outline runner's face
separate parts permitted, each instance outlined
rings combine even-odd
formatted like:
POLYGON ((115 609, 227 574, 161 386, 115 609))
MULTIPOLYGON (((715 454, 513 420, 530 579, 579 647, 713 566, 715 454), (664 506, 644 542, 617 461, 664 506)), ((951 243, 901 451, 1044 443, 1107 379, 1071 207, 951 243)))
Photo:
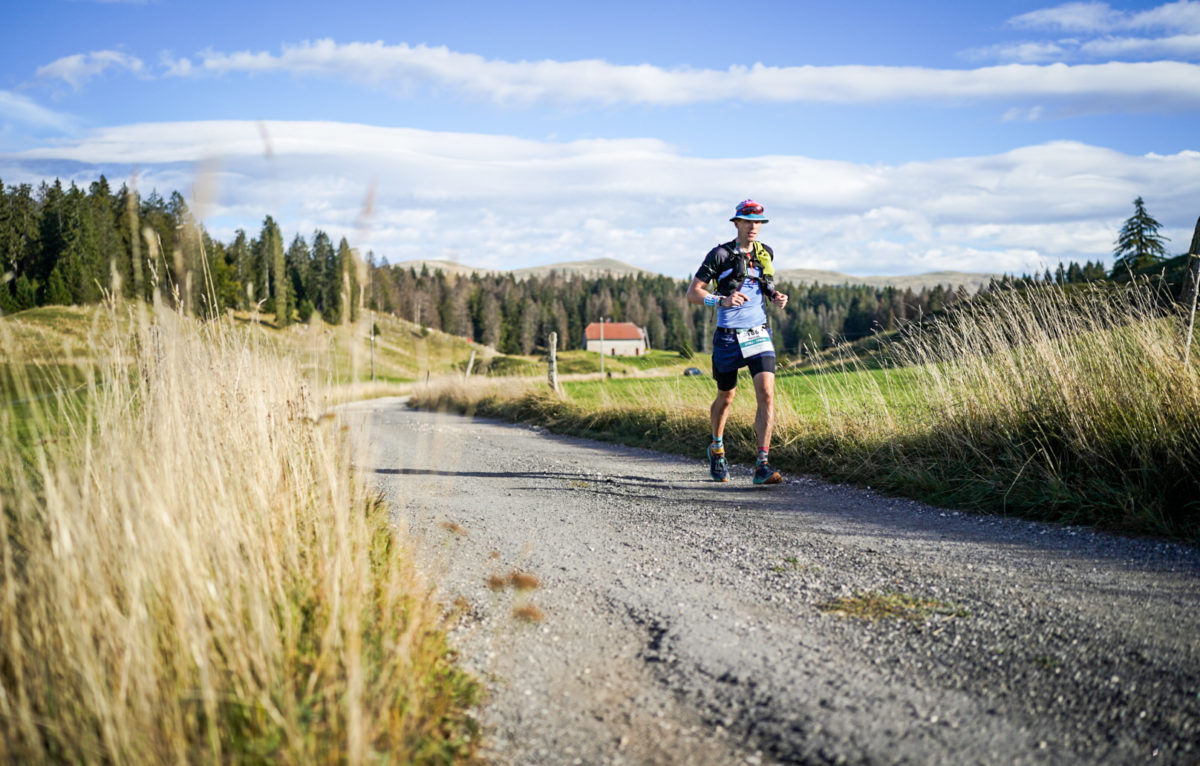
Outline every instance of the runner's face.
POLYGON ((762 225, 762 221, 751 221, 743 219, 735 219, 734 222, 737 228, 739 242, 740 241, 748 243, 756 240, 762 225))

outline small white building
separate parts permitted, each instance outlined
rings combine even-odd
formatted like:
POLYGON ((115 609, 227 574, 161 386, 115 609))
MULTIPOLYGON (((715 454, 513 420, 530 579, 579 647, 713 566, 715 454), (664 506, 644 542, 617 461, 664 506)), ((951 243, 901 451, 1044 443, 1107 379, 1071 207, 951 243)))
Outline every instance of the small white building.
POLYGON ((625 322, 592 322, 585 328, 585 350, 610 355, 640 356, 647 351, 648 346, 644 330, 631 323, 625 322))

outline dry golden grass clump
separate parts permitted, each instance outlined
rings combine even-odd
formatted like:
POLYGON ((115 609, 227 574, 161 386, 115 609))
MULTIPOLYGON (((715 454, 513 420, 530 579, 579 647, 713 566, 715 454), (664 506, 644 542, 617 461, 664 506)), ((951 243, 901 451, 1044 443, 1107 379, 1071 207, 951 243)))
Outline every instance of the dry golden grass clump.
MULTIPOLYGON (((196 323, 168 311, 135 306, 120 331, 89 339, 101 360, 80 392, 35 390, 17 365, 7 365, 6 397, 45 403, 17 416, 15 408, 0 409, 0 748, 9 762, 137 763, 226 762, 439 762, 472 757, 474 729, 465 711, 476 700, 477 686, 451 664, 439 609, 382 507, 351 473, 348 446, 336 425, 319 417, 315 395, 292 364, 225 322, 196 323)), ((5 325, 0 322, 0 346, 12 349, 5 325)))
POLYGON ((536 380, 513 378, 495 378, 475 377, 469 380, 457 376, 451 377, 444 376, 413 386, 411 400, 417 406, 432 410, 457 412, 472 416, 480 404, 504 402, 523 394, 541 396, 545 385, 536 380))

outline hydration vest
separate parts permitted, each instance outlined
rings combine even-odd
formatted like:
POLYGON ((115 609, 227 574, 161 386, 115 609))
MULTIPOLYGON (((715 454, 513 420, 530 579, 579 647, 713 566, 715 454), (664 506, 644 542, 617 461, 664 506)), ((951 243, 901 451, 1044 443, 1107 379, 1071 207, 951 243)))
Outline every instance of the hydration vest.
POLYGON ((748 258, 737 249, 736 240, 720 246, 732 255, 728 263, 730 268, 719 276, 717 282, 717 293, 723 296, 727 296, 738 290, 746 279, 748 262, 759 267, 762 276, 751 277, 759 282, 762 292, 769 300, 775 296, 774 272, 771 249, 756 240, 753 244, 752 253, 748 258))

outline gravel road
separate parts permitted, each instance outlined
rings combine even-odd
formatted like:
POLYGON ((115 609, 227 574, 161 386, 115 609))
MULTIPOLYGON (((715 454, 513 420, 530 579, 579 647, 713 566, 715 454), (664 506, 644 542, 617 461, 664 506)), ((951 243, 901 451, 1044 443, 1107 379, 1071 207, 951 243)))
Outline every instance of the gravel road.
POLYGON ((490 691, 480 712, 486 758, 501 764, 773 763, 928 764, 1200 763, 1200 551, 1193 547, 946 510, 798 476, 777 487, 753 487, 748 466, 735 466, 731 484, 709 482, 700 444, 695 460, 552 434, 538 429, 409 410, 401 399, 346 405, 342 417, 365 441, 358 463, 394 504, 398 518, 419 536, 420 554, 448 604, 457 600, 464 613, 452 636, 466 666, 482 678, 490 691), (916 618, 861 619, 821 608, 839 598, 867 592, 902 594, 935 603, 916 618), (541 584, 531 591, 499 586, 514 571, 532 574, 541 584))

